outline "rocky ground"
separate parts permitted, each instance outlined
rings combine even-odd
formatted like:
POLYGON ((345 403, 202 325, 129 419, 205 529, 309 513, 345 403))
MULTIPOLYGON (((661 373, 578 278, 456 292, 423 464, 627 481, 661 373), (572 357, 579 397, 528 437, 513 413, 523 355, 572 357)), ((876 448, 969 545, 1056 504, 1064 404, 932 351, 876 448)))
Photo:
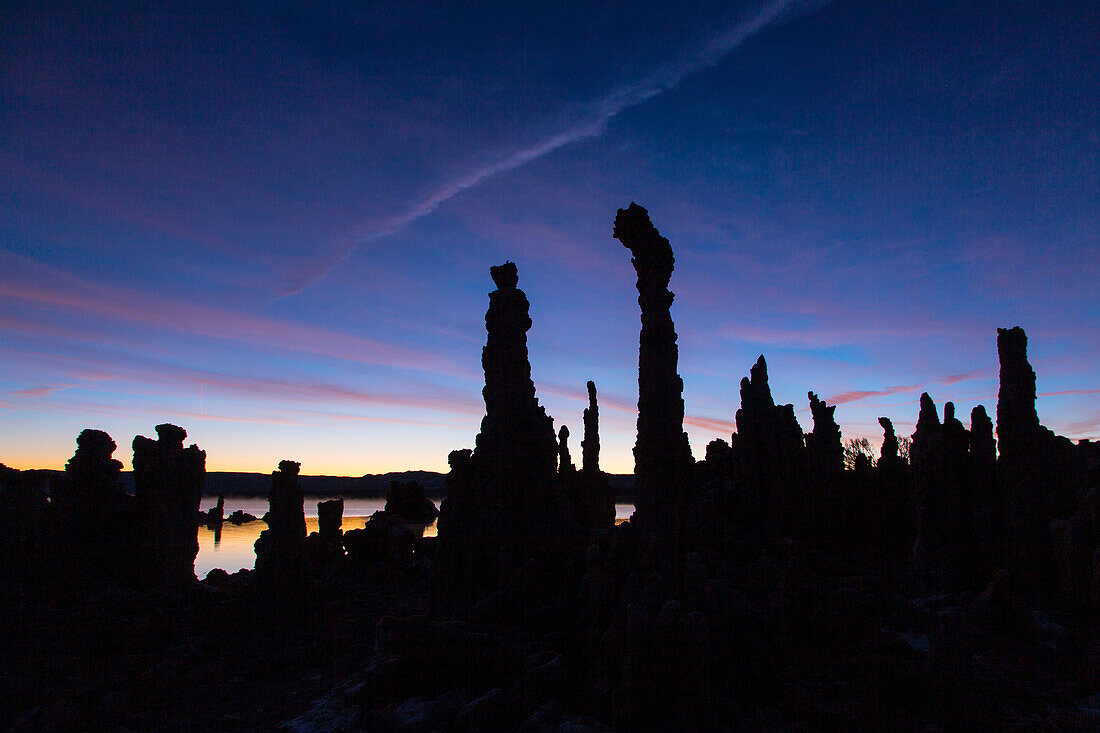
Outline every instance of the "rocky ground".
MULTIPOLYGON (((217 573, 170 603, 133 591, 115 589, 67 603, 26 591, 4 599, 0 727, 21 730, 262 730, 283 727, 294 730, 610 730, 607 701, 587 688, 573 640, 551 634, 535 639, 507 627, 431 621, 426 616, 432 559, 426 556, 411 562, 338 563, 314 583, 312 608, 298 614, 260 604, 249 570, 230 576, 217 573)), ((737 657, 703 670, 685 668, 674 658, 663 667, 670 679, 651 679, 655 686, 678 684, 671 675, 739 679, 739 688, 716 700, 700 689, 693 703, 720 710, 729 729, 808 730, 895 728, 899 730, 1095 730, 1100 724, 1100 641, 1084 619, 999 607, 996 588, 978 598, 919 598, 880 593, 881 578, 820 556, 806 567, 766 554, 728 570, 734 585, 743 588, 743 613, 764 635, 737 657)))

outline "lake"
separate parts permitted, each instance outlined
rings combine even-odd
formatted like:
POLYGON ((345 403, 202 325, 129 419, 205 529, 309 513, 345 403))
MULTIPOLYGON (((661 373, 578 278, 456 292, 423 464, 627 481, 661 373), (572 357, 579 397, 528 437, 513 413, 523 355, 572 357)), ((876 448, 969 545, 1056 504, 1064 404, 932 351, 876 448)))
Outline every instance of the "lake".
MULTIPOLYGON (((226 522, 222 525, 220 541, 215 543, 215 532, 202 525, 198 530, 199 551, 195 561, 196 576, 203 579, 210 570, 219 568, 231 573, 254 567, 255 559, 254 544, 262 530, 268 526, 262 521, 258 520, 238 526, 226 522)), ((370 499, 345 497, 342 530, 362 528, 372 514, 383 509, 385 505, 385 497, 370 499)), ((268 508, 267 498, 226 497, 224 509, 225 517, 238 509, 261 518, 268 508)), ((318 530, 317 503, 330 497, 306 496, 304 506, 308 534, 318 530)), ((616 503, 616 524, 632 516, 634 507, 632 503, 616 503)), ((205 512, 217 504, 217 496, 203 496, 200 509, 205 512)), ((433 523, 423 528, 423 536, 435 536, 437 526, 433 523)))

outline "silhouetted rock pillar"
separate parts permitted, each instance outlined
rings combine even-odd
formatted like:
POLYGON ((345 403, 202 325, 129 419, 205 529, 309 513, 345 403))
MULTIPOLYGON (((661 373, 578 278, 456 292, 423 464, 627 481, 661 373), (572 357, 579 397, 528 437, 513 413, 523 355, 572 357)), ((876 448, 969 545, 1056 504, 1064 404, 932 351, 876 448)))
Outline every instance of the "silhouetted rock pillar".
POLYGON ((267 517, 267 526, 277 535, 291 544, 305 537, 304 494, 301 488, 299 479, 300 463, 283 459, 279 465, 278 470, 272 473, 272 486, 269 493, 269 511, 267 517))
POLYGON ((44 574, 55 572, 49 553, 55 540, 50 531, 53 517, 45 489, 46 477, 32 471, 19 471, 0 464, 0 587, 9 588, 12 581, 25 581, 38 585, 44 574))
POLYGON ((57 569, 65 572, 65 578, 78 584, 96 584, 105 580, 115 582, 124 581, 133 560, 132 521, 129 510, 130 502, 119 479, 123 464, 112 457, 117 445, 106 432, 85 428, 77 438, 77 450, 66 465, 64 474, 51 487, 51 503, 58 516, 62 539, 66 546, 60 552, 66 563, 57 569))
POLYGON ((811 473, 824 478, 826 483, 833 482, 843 471, 844 455, 840 428, 835 419, 836 406, 827 404, 811 391, 808 395, 813 423, 813 431, 807 436, 806 445, 811 467, 811 473))
POLYGON ((545 504, 546 487, 553 483, 557 461, 557 449, 552 420, 538 403, 531 375, 526 333, 532 325, 527 297, 518 287, 518 273, 514 263, 508 262, 489 269, 497 289, 490 294, 490 307, 486 314, 487 339, 482 358, 486 381, 483 393, 486 405, 486 414, 476 441, 475 454, 484 480, 495 489, 506 492, 507 503, 522 514, 536 505, 545 504))
POLYGON ((880 417, 878 421, 884 432, 883 444, 880 452, 879 467, 882 468, 890 465, 894 465, 901 461, 899 450, 899 442, 892 421, 888 418, 884 417, 880 417))
POLYGON ((978 568, 986 578, 991 578, 1003 565, 1002 551, 1003 543, 1003 499, 999 494, 996 475, 996 442, 993 431, 993 424, 983 405, 978 405, 971 411, 970 446, 969 458, 970 462, 969 479, 971 496, 974 504, 974 527, 978 568))
POLYGON ((997 453, 997 445, 993 430, 993 424, 986 411, 984 406, 979 405, 972 409, 971 418, 970 441, 970 451, 975 484, 979 497, 992 491, 994 482, 997 453))
MULTIPOLYGON (((946 402, 944 408, 943 436, 945 455, 945 519, 947 524, 944 529, 955 582, 959 588, 973 587, 976 581, 978 548, 975 542, 974 517, 974 487, 971 474, 970 433, 955 415, 955 406, 953 402, 946 402)), ((989 582, 987 578, 981 583, 982 587, 989 582)))
POLYGON ((806 454, 803 434, 794 414, 793 405, 776 406, 770 389, 765 358, 761 355, 750 370, 750 376, 741 380, 740 387, 741 406, 735 414, 737 432, 733 437, 733 447, 736 464, 736 481, 746 497, 749 521, 758 523, 764 532, 773 532, 791 523, 805 510, 806 454))
POLYGON ((920 411, 910 451, 914 480, 914 489, 917 517, 917 536, 913 552, 914 569, 923 588, 931 592, 944 592, 950 580, 945 533, 947 525, 947 489, 946 452, 942 427, 935 405, 928 394, 924 392, 920 399, 920 411))
POLYGON ((1042 430, 1035 407, 1036 393, 1036 376, 1027 358, 1027 335, 1021 327, 998 329, 998 351, 1000 367, 1000 385, 997 409, 997 431, 999 451, 998 471, 1004 493, 1004 505, 1007 560, 1023 573, 1025 585, 1036 586, 1042 584, 1050 573, 1048 527, 1052 511, 1052 487, 1043 483, 1040 467, 1042 456, 1042 430))
POLYGON ((558 434, 558 456, 559 474, 565 477, 569 476, 576 472, 576 469, 572 462, 570 452, 568 446, 569 431, 566 425, 562 425, 558 434))
POLYGON ((582 443, 582 468, 580 473, 570 484, 570 493, 578 522, 587 529, 607 530, 613 527, 615 515, 614 494, 610 487, 607 477, 599 468, 599 455, 600 445, 598 429, 599 416, 595 384, 591 380, 587 384, 590 405, 583 412, 584 436, 582 443))
MULTIPOLYGON (((268 528, 262 531, 255 544, 256 559, 255 568, 266 596, 265 601, 272 603, 283 601, 292 605, 302 604, 305 596, 305 571, 306 529, 304 514, 304 496, 299 479, 300 463, 284 459, 272 476, 272 484, 269 494, 269 508, 266 518, 268 528)), ((277 608, 271 607, 277 614, 281 611, 277 608)))
MULTIPOLYGON (((804 437, 809 470, 809 491, 805 497, 804 515, 799 521, 805 524, 815 538, 820 537, 823 522, 832 523, 827 515, 829 506, 833 504, 838 496, 839 485, 843 470, 844 455, 840 428, 835 419, 836 405, 829 406, 810 390, 808 394, 814 429, 804 437)), ((802 487, 790 486, 787 491, 798 491, 802 487)))
POLYGON ((311 559, 315 566, 324 566, 344 555, 343 540, 343 533, 341 529, 344 502, 342 498, 318 502, 318 532, 308 536, 307 542, 311 559))
POLYGON ((998 351, 1000 367, 1000 384, 997 409, 997 430, 1001 460, 1006 472, 1011 474, 1015 483, 1024 483, 1034 479, 1036 440, 1040 425, 1035 406, 1036 394, 1036 376, 1027 359, 1027 335, 1021 327, 1015 327, 1010 329, 998 329, 998 351))
POLYGON ((682 380, 677 372, 678 353, 675 330, 670 311, 674 296, 668 288, 675 261, 670 244, 651 223, 647 210, 633 202, 628 208, 617 211, 613 234, 632 254, 632 263, 636 271, 641 313, 637 439, 634 450, 636 491, 634 521, 641 530, 679 542, 688 482, 693 464, 687 435, 683 430, 684 409, 682 380))
POLYGON ((404 522, 429 524, 438 516, 439 512, 433 502, 427 498, 424 488, 419 482, 409 482, 391 481, 386 497, 385 512, 399 515, 404 522))
MULTIPOLYGON (((484 395, 486 410, 473 453, 451 452, 451 470, 438 524, 439 565, 433 589, 433 612, 445 616, 459 609, 466 609, 504 586, 531 611, 543 599, 552 604, 560 600, 565 566, 569 565, 574 517, 567 491, 557 477, 558 447, 552 420, 538 403, 531 375, 526 334, 532 324, 526 295, 519 288, 516 264, 509 262, 489 269, 497 289, 490 293, 490 305, 485 317, 487 338, 482 357, 485 379, 484 395)), ((524 618, 533 623, 534 613, 524 618)))
POLYGON ((199 548, 197 537, 198 514, 205 480, 205 453, 194 444, 184 449, 183 442, 187 434, 183 428, 169 424, 156 425, 157 440, 138 435, 132 442, 135 495, 138 511, 141 554, 140 582, 144 587, 164 592, 184 587, 195 580, 194 563, 199 548))
POLYGON ((584 435, 582 441, 582 471, 599 471, 599 456, 600 450, 599 427, 599 413, 596 388, 594 382, 588 380, 587 385, 589 400, 589 407, 585 409, 583 415, 584 435))
POLYGON ((208 525, 221 525, 224 521, 224 496, 219 495, 217 499, 216 505, 207 512, 206 521, 208 525))
POLYGON ((326 501, 318 502, 318 522, 319 534, 326 538, 338 538, 342 533, 341 528, 344 503, 343 497, 326 501))
POLYGON ((118 516, 125 494, 119 479, 123 463, 112 457, 117 445, 106 432, 93 429, 85 429, 78 435, 76 452, 66 465, 64 481, 52 493, 51 501, 68 524, 79 533, 81 529, 98 527, 118 516))
POLYGON ((899 560, 910 556, 913 550, 913 529, 914 523, 912 501, 909 490, 909 467, 900 454, 900 446, 891 419, 880 416, 879 423, 885 432, 877 468, 879 495, 878 537, 885 552, 891 557, 899 560))

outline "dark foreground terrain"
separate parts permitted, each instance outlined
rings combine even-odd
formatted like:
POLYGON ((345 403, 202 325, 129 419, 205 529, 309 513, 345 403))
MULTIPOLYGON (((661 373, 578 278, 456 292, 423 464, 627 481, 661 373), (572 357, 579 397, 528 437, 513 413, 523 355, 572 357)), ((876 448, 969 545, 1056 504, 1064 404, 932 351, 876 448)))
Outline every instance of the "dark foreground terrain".
POLYGON ((435 539, 409 529, 434 519, 435 509, 417 481, 393 481, 385 508, 359 529, 341 529, 342 500, 319 504, 319 532, 306 536, 299 464, 283 460, 268 482, 269 508, 254 570, 194 579, 197 524, 221 525, 221 509, 199 514, 206 455, 176 425, 157 425, 157 439, 134 438, 134 494, 124 490, 110 435, 86 429, 62 476, 6 470, 0 475, 1 726, 13 729, 527 731, 638 730, 1096 730, 1100 725, 1100 454, 1095 444, 1059 438, 1040 424, 1023 329, 1000 329, 996 341, 1001 383, 994 419, 979 405, 965 427, 949 402, 941 410, 923 394, 916 431, 907 447, 884 417, 881 454, 846 453, 832 407, 809 392, 814 429, 804 434, 790 405, 775 405, 763 356, 742 381, 736 434, 713 441, 696 461, 686 440, 671 302, 672 249, 640 206, 619 210, 614 232, 637 268, 641 322, 634 517, 614 525, 615 487, 599 468, 598 391, 589 381, 579 468, 572 461, 567 428, 555 429, 535 395, 526 344, 530 308, 512 262, 493 268, 484 357, 486 414, 473 448, 451 452, 435 539))

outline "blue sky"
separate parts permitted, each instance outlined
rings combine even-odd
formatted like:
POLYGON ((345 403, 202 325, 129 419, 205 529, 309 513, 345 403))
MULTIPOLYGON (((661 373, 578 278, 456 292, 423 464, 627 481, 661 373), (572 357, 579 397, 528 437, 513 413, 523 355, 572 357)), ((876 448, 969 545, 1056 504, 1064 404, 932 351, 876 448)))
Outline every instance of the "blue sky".
POLYGON ((835 403, 845 437, 879 436, 879 414, 911 433, 921 390, 967 414, 979 401, 993 412, 997 392, 996 327, 1022 325, 1028 332, 1043 422, 1070 437, 1100 437, 1100 297, 1097 293, 1100 196, 1100 11, 1090 3, 773 3, 680 3, 178 3, 143 9, 104 3, 77 8, 38 2, 10 11, 0 41, 0 462, 19 467, 64 465, 83 426, 110 431, 128 465, 130 440, 163 420, 181 424, 206 452, 211 470, 271 470, 283 457, 302 461, 304 472, 354 474, 413 468, 443 469, 450 449, 472 446, 482 413, 480 362, 490 265, 514 259, 532 306, 531 360, 541 401, 579 437, 587 379, 600 389, 605 469, 631 471, 639 318, 629 253, 610 236, 615 210, 634 201, 646 206, 678 257, 672 286, 692 450, 731 432, 740 378, 765 353, 777 402, 792 402, 808 430, 807 389, 835 403))

